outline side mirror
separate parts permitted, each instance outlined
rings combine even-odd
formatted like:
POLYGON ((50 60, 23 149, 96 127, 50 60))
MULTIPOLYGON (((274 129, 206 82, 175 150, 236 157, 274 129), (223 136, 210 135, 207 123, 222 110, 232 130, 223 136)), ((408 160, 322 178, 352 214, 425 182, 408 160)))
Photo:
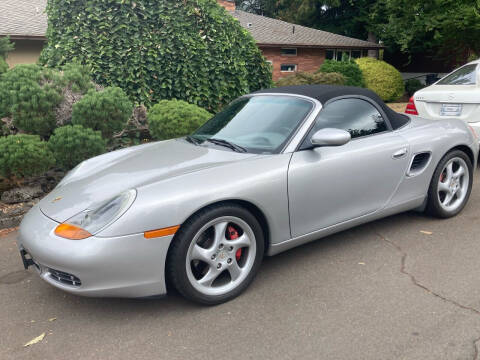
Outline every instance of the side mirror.
POLYGON ((311 143, 313 147, 330 146, 341 146, 346 144, 351 141, 351 134, 345 130, 330 128, 326 128, 318 131, 313 135, 311 139, 311 143))

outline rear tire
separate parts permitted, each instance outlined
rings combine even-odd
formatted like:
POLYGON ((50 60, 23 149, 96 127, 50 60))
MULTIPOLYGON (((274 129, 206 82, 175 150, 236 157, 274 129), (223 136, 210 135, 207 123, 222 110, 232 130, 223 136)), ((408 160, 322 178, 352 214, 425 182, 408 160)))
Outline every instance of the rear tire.
POLYGON ((473 171, 471 161, 467 154, 459 150, 455 150, 446 154, 439 163, 433 175, 428 193, 427 213, 438 218, 449 218, 458 215, 463 209, 467 203, 471 194, 473 179, 473 171))
POLYGON ((228 301, 240 295, 251 283, 259 270, 264 254, 264 238, 262 229, 257 219, 249 211, 242 207, 234 204, 223 204, 212 206, 200 211, 185 222, 175 236, 167 258, 166 274, 170 282, 181 295, 192 301, 207 305, 217 305, 228 301))

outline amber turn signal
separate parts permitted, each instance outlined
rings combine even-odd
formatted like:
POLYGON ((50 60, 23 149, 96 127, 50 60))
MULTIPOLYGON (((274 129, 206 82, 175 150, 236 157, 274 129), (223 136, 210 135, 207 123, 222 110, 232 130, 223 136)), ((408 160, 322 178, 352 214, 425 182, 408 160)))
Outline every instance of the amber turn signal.
POLYGON ((82 240, 88 238, 92 236, 89 232, 76 226, 69 224, 64 223, 66 224, 60 224, 55 230, 55 234, 60 237, 72 240, 82 240))
POLYGON ((174 227, 170 227, 157 230, 149 231, 144 233, 144 237, 148 239, 157 238, 166 236, 173 235, 177 232, 180 227, 181 226, 172 226, 174 227))

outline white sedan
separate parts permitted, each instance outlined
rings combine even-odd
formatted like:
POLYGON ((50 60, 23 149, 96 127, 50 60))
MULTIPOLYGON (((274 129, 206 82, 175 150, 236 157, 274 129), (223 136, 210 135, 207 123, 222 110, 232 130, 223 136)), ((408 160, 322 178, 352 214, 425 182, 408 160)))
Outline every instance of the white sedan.
POLYGON ((480 59, 465 65, 454 71, 434 84, 415 93, 406 108, 406 113, 412 115, 418 115, 421 117, 434 120, 440 120, 452 118, 456 118, 466 121, 475 131, 479 139, 480 136, 480 59))

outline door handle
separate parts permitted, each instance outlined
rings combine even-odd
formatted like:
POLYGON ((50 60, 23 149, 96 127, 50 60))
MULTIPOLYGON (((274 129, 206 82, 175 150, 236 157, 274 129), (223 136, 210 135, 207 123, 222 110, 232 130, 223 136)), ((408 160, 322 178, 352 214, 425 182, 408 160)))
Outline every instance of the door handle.
POLYGON ((400 159, 406 156, 408 152, 407 148, 403 148, 399 150, 392 155, 393 159, 400 159))

